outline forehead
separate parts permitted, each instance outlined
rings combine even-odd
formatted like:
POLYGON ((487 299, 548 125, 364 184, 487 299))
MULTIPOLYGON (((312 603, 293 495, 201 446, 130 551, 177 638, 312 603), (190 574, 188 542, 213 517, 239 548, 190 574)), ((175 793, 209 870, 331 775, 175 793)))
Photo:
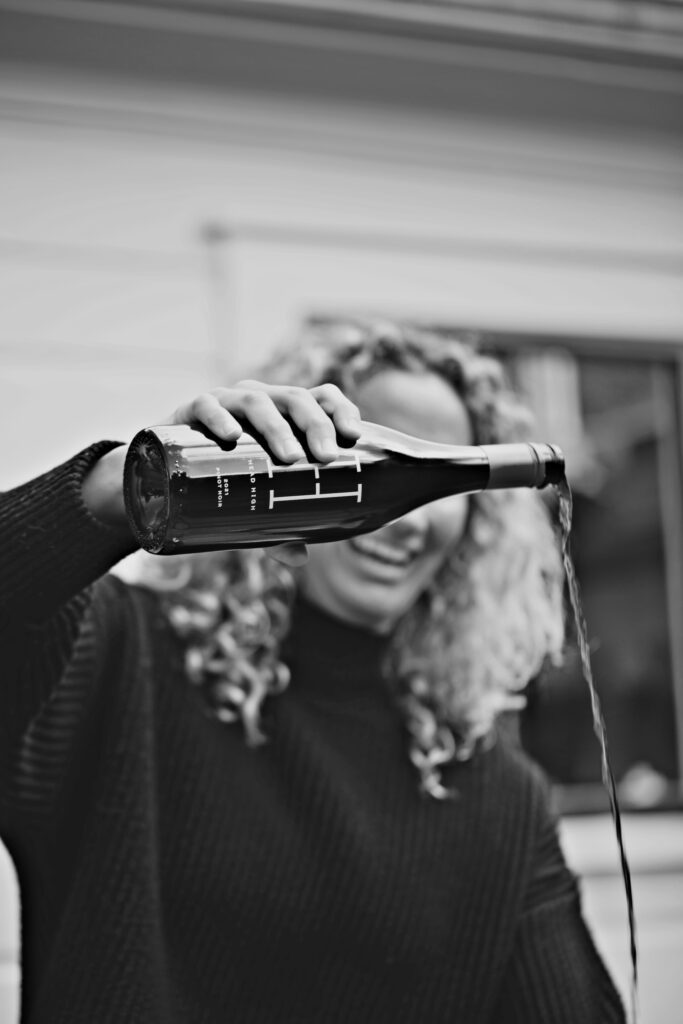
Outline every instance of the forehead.
POLYGON ((430 371, 414 372, 396 369, 380 371, 358 387, 355 397, 363 418, 435 442, 457 444, 469 444, 472 439, 472 429, 468 413, 463 402, 450 383, 437 374, 430 371))

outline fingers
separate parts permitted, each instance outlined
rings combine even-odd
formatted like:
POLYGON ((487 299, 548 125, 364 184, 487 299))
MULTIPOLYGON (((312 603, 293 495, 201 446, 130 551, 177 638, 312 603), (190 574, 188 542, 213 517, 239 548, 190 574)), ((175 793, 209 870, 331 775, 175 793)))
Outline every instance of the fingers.
POLYGON ((206 427, 219 438, 226 440, 235 440, 242 434, 242 428, 237 420, 231 414, 226 406, 219 399, 215 393, 206 392, 202 394, 190 402, 177 408, 170 418, 168 423, 177 424, 192 424, 199 423, 206 427))
POLYGON ((239 417, 247 430, 253 429, 280 459, 287 462, 292 462, 306 457, 306 453, 297 439, 290 423, 283 413, 287 411, 284 397, 279 395, 280 389, 272 389, 278 404, 271 396, 267 387, 256 382, 245 381, 233 389, 219 389, 216 393, 221 401, 229 403, 232 412, 239 417))
POLYGON ((201 423, 221 439, 232 441, 237 439, 244 428, 257 434, 277 457, 286 462, 293 462, 307 456, 295 433, 295 429, 299 431, 313 459, 327 463, 339 456, 338 436, 342 443, 353 444, 360 435, 360 413, 335 385, 324 384, 310 390, 298 387, 267 385, 257 381, 245 380, 230 388, 218 388, 201 395, 175 412, 171 423, 201 423))
POLYGON ((276 406, 305 437, 306 444, 314 458, 323 462, 331 461, 339 456, 338 434, 342 442, 353 444, 361 435, 360 414, 356 406, 334 385, 324 384, 309 390, 297 387, 275 387, 263 386, 266 392, 276 406))
POLYGON ((347 398, 339 388, 332 384, 326 383, 311 389, 309 393, 316 399, 321 408, 331 416, 338 433, 352 441, 358 440, 361 433, 361 417, 357 406, 347 398))
POLYGON ((198 424, 207 428, 217 437, 226 441, 235 441, 243 432, 243 425, 262 436, 275 455, 287 463, 305 457, 304 450, 296 439, 291 426, 281 414, 273 402, 264 391, 253 388, 236 387, 231 389, 219 388, 202 394, 189 403, 178 408, 169 422, 178 423, 198 424))
POLYGON ((305 437, 307 446, 314 458, 324 462, 332 460, 339 455, 334 422, 310 392, 304 389, 291 388, 286 395, 276 395, 275 399, 294 424, 305 437))

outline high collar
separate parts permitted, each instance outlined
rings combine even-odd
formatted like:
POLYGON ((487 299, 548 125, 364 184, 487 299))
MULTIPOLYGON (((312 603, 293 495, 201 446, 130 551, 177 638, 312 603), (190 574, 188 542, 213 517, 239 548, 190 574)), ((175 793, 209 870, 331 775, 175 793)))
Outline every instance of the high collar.
POLYGON ((378 634, 343 621, 329 614, 299 595, 294 605, 290 630, 283 646, 283 656, 292 671, 292 687, 298 692, 305 692, 315 696, 343 699, 383 690, 382 665, 390 645, 391 635, 378 634))

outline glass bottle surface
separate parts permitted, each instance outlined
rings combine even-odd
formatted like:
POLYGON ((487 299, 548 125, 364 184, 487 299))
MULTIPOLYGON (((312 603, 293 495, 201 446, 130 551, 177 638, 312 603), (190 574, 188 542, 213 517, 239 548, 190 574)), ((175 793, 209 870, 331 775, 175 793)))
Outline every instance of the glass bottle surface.
POLYGON ((451 446, 424 441, 376 424, 364 423, 360 439, 328 464, 300 460, 292 465, 278 462, 251 435, 243 434, 235 443, 220 443, 200 430, 184 425, 160 425, 140 431, 129 446, 124 473, 124 497, 132 530, 141 546, 152 553, 164 554, 260 546, 296 541, 310 543, 335 540, 374 530, 418 506, 450 494, 469 493, 490 487, 541 486, 559 481, 564 475, 564 459, 556 446, 525 443, 482 446, 451 446))

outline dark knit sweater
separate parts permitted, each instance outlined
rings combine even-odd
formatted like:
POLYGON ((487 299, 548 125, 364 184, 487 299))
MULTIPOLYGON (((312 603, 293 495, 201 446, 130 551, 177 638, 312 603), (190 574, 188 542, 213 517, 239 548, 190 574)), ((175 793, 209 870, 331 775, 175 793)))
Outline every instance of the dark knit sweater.
POLYGON ((29 1024, 273 1024, 283 1022, 419 1022, 459 1024, 610 1024, 624 1021, 622 1006, 582 920, 575 881, 561 859, 541 773, 503 740, 450 773, 458 799, 442 803, 419 796, 401 725, 380 678, 383 639, 337 622, 311 607, 299 604, 287 645, 293 683, 266 707, 267 746, 248 750, 238 729, 210 718, 183 673, 182 653, 151 593, 104 574, 133 544, 90 518, 79 497, 86 468, 110 446, 100 445, 0 500, 3 563, 0 575, 4 666, 0 699, 0 829, 18 871, 22 902, 23 1021, 29 1024))

